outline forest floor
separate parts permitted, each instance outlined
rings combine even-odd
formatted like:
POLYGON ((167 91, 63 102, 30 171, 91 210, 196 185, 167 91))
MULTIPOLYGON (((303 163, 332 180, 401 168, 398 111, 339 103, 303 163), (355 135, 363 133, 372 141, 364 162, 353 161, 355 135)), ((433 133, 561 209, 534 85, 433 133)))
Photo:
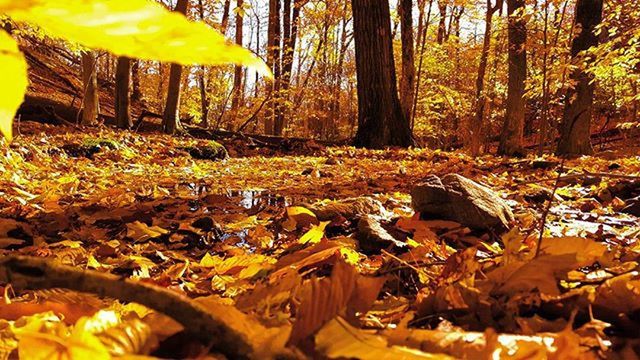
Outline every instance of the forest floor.
MULTIPOLYGON (((640 158, 607 152, 591 157, 564 161, 552 157, 513 159, 486 156, 475 160, 463 154, 424 150, 369 151, 345 147, 327 148, 310 141, 290 149, 249 146, 244 139, 224 141, 231 158, 221 160, 196 158, 217 156, 215 142, 99 129, 75 130, 27 122, 21 125, 21 134, 10 146, 0 145, 0 253, 44 257, 61 264, 136 279, 198 300, 240 333, 261 358, 276 356, 330 358, 432 358, 426 354, 438 354, 442 358, 637 358, 640 305, 640 225, 638 221, 640 158), (492 189, 511 206, 515 217, 510 231, 471 229, 447 219, 420 219, 411 206, 411 189, 429 175, 460 174, 492 189), (365 249, 357 240, 358 219, 371 214, 396 241, 384 247, 365 249), (536 251, 541 225, 545 226, 542 250, 536 251), (321 209, 338 213, 324 223, 321 209)), ((172 358, 204 356, 208 351, 185 333, 182 326, 142 306, 61 290, 20 290, 6 286, 0 308, 0 352, 34 359, 50 353, 101 354, 105 357, 136 354, 172 358)))

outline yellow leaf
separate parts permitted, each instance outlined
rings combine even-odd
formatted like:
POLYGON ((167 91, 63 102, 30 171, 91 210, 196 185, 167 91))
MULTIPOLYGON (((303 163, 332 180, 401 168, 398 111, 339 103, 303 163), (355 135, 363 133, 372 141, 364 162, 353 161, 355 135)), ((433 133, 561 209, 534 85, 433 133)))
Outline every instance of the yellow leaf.
POLYGON ((9 141, 12 140, 12 124, 15 113, 22 102, 28 85, 27 74, 27 64, 19 50, 17 44, 7 33, 0 31, 0 78, 2 78, 2 85, 0 88, 0 133, 4 135, 9 141))
POLYGON ((288 218, 294 220, 297 226, 301 228, 306 227, 310 225, 318 225, 319 222, 315 214, 308 209, 303 207, 297 206, 287 208, 287 212, 288 218))
POLYGON ((324 232, 326 227, 330 222, 321 222, 320 225, 313 225, 312 228, 299 239, 299 243, 303 244, 310 243, 314 244, 320 242, 324 236, 324 232))
POLYGON ((18 346, 18 351, 20 359, 30 359, 39 360, 58 359, 79 360, 83 359, 102 360, 106 360, 111 359, 109 352, 97 337, 91 333, 85 330, 81 323, 70 332, 65 328, 64 324, 56 323, 47 324, 47 320, 39 320, 33 321, 24 327, 16 329, 15 333, 19 341, 18 346))
MULTIPOLYGON (((236 64, 252 68, 267 76, 271 74, 265 63, 249 51, 227 41, 222 34, 203 23, 192 22, 180 14, 170 11, 153 1, 141 0, 116 1, 110 0, 22 0, 18 6, 14 2, 0 1, 0 12, 8 14, 13 20, 27 22, 38 26, 50 35, 74 42, 90 48, 107 50, 117 55, 142 59, 183 64, 200 64, 205 65, 236 64)), ((9 83, 5 77, 4 83, 9 83)))
POLYGON ((203 258, 202 258, 200 262, 200 266, 207 268, 212 268, 216 266, 220 261, 218 261, 208 253, 207 252, 203 258))
POLYGON ((337 317, 327 324, 320 330, 315 339, 317 350, 329 358, 354 358, 366 360, 397 359, 403 359, 407 360, 414 359, 453 359, 445 354, 430 354, 417 350, 401 346, 390 346, 385 338, 381 336, 369 333, 354 327, 341 318, 337 317))
POLYGON ((170 233, 166 230, 157 226, 150 227, 143 223, 136 220, 135 222, 127 224, 127 236, 135 241, 144 241, 146 240, 160 237, 162 235, 170 233))

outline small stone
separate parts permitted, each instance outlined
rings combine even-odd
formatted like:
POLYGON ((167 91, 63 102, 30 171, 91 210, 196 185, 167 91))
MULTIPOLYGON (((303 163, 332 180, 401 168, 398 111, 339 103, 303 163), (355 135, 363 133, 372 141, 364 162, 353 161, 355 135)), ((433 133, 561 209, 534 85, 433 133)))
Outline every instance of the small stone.
POLYGON ((373 216, 367 215, 360 218, 358 225, 357 237, 361 250, 366 253, 378 253, 383 249, 391 247, 403 248, 407 246, 406 244, 396 239, 386 230, 382 226, 378 220, 373 216))

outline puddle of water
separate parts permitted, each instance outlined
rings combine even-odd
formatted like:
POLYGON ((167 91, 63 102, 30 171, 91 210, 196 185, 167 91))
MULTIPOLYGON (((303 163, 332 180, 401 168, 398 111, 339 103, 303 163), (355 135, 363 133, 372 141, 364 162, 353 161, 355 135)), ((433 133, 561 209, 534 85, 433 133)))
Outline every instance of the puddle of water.
POLYGON ((242 207, 246 209, 251 209, 261 205, 273 206, 275 207, 279 206, 288 207, 293 203, 293 199, 289 197, 283 196, 273 192, 265 190, 238 190, 232 189, 225 191, 227 192, 211 191, 205 184, 199 184, 191 183, 186 185, 189 192, 194 196, 201 199, 207 196, 220 196, 222 201, 227 200, 231 203, 242 207))
POLYGON ((227 190, 227 196, 231 199, 237 199, 239 205, 246 209, 251 209, 262 205, 287 207, 291 205, 292 199, 268 191, 260 190, 241 190, 243 191, 227 190))

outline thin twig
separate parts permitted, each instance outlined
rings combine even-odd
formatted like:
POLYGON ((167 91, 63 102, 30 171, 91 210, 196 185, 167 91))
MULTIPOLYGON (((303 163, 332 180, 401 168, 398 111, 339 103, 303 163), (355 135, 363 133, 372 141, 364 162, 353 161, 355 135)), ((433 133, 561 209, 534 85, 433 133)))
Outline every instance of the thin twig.
POLYGON ((546 221, 554 201, 564 170, 566 159, 567 158, 563 158, 560 167, 552 193, 552 195, 548 202, 548 203, 542 215, 539 232, 539 236, 536 250, 535 257, 536 259, 540 253, 546 225, 546 221))

